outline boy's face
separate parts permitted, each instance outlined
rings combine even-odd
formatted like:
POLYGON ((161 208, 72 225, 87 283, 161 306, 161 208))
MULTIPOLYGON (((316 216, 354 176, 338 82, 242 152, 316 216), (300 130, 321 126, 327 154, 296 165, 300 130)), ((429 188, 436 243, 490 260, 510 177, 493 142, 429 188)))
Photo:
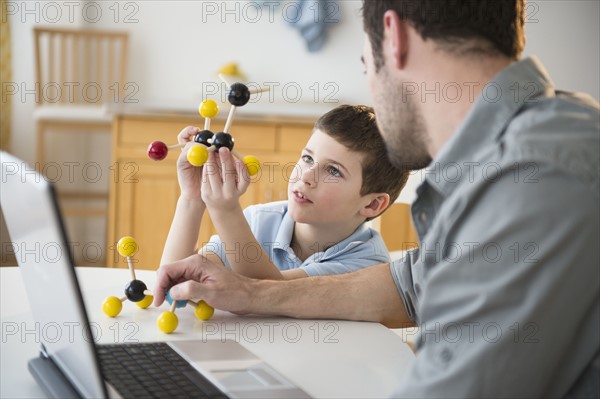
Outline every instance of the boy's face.
POLYGON ((370 200, 360 195, 362 183, 362 154, 351 151, 331 137, 317 129, 312 135, 301 155, 290 178, 288 186, 288 209, 293 220, 299 223, 306 223, 314 225, 327 225, 329 229, 335 224, 342 226, 351 225, 365 218, 358 214, 361 208, 369 204, 370 200))

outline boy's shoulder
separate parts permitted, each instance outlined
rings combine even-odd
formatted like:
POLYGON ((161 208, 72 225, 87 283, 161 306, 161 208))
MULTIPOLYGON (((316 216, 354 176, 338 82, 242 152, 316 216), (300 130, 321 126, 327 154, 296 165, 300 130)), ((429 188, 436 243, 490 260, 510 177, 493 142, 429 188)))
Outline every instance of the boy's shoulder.
POLYGON ((261 213, 270 214, 278 214, 283 216, 287 212, 288 206, 288 202, 284 200, 283 201, 279 201, 253 205, 248 206, 244 211, 244 213, 251 214, 263 214, 261 213))
POLYGON ((244 215, 254 235, 259 243, 275 241, 281 229, 287 230, 293 227, 293 221, 288 217, 286 218, 288 208, 287 201, 279 201, 263 204, 251 205, 244 210, 244 215))
POLYGON ((246 218, 251 225, 262 222, 275 223, 280 223, 287 212, 288 208, 287 201, 278 201, 269 203, 252 205, 244 209, 244 214, 246 218))

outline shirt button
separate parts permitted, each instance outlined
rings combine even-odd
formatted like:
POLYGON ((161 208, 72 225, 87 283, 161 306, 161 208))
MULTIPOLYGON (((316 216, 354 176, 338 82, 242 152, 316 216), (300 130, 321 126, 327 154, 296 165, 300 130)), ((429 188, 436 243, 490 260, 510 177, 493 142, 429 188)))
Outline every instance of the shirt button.
POLYGON ((422 222, 426 222, 428 218, 428 216, 426 212, 421 212, 419 216, 419 217, 422 222))
POLYGON ((440 356, 441 360, 445 363, 447 363, 451 361, 453 356, 451 351, 447 348, 444 348, 440 354, 440 356))

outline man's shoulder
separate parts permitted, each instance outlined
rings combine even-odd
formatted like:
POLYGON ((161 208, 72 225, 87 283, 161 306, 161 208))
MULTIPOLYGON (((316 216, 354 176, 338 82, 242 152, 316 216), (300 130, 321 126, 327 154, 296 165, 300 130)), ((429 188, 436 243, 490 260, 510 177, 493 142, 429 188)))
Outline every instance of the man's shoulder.
POLYGON ((527 105, 511 120, 502 138, 503 158, 509 163, 520 167, 549 168, 561 172, 598 190, 598 183, 600 163, 600 110, 597 102, 588 96, 574 93, 557 92, 555 96, 541 98, 527 105))
POLYGON ((549 134, 561 135, 559 134, 569 135, 576 134, 581 135, 590 134, 598 141, 598 135, 600 108, 599 103, 587 94, 562 91, 556 91, 553 96, 542 97, 533 99, 525 104, 510 122, 506 133, 511 136, 518 137, 532 138, 541 133, 547 138, 549 134))

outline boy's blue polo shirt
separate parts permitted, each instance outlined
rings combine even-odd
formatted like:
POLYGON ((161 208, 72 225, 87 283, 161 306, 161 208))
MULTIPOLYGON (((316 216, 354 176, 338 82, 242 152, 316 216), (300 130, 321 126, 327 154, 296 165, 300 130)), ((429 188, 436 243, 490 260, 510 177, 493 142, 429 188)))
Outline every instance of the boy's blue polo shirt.
MULTIPOLYGON (((288 213, 288 205, 286 200, 264 204, 250 206, 244 210, 244 214, 255 237, 274 264, 281 270, 301 268, 310 276, 340 274, 355 271, 359 269, 381 263, 389 263, 390 259, 387 249, 380 234, 364 223, 359 226, 354 233, 342 241, 325 249, 320 249, 303 262, 296 256, 290 245, 292 238, 295 223, 288 213)), ((258 257, 258 248, 250 244, 243 245, 239 243, 224 245, 218 235, 213 235, 204 248, 218 255, 227 267, 230 267, 226 254, 237 256, 243 253, 246 258, 252 259, 254 253, 258 257)))

